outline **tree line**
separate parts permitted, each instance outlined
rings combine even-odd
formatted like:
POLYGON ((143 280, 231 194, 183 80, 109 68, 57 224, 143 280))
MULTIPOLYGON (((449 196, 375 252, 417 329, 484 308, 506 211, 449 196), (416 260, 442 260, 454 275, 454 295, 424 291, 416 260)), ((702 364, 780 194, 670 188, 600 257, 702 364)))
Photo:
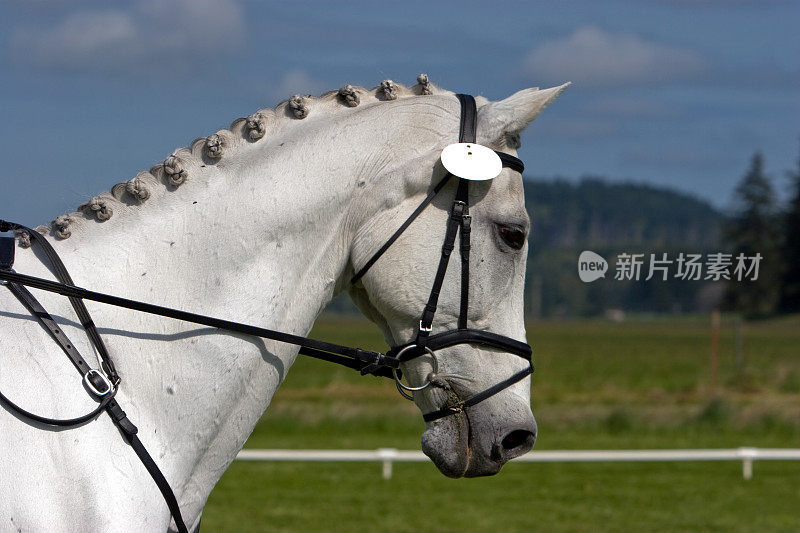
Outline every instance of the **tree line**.
POLYGON ((707 280, 704 276, 691 282, 675 276, 678 268, 677 260, 683 252, 701 255, 703 259, 721 249, 721 230, 724 216, 705 200, 667 187, 631 182, 614 181, 594 176, 575 181, 557 178, 534 178, 524 180, 526 206, 532 218, 532 228, 526 283, 526 302, 528 315, 535 317, 570 316, 596 316, 615 312, 658 313, 678 313, 705 312, 718 307, 724 290, 724 282, 707 280), (609 269, 604 278, 585 284, 578 276, 578 258, 583 250, 593 251, 609 261, 609 269), (646 260, 637 279, 615 280, 615 264, 619 254, 639 254, 646 260), (646 281, 651 254, 660 259, 664 253, 672 262, 668 278, 646 281))
POLYGON ((796 169, 788 173, 790 192, 789 201, 783 204, 778 200, 772 180, 766 173, 763 154, 756 152, 752 157, 748 168, 735 190, 732 211, 723 224, 723 238, 735 258, 741 254, 746 257, 761 256, 758 279, 741 282, 733 279, 728 282, 722 304, 725 310, 740 312, 749 317, 764 317, 781 313, 800 313, 800 157, 796 169))

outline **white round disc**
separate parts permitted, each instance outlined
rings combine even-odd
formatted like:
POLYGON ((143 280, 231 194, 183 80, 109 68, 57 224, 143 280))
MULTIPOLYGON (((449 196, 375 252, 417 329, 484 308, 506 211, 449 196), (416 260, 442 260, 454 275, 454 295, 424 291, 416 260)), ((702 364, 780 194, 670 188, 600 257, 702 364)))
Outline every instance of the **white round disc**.
POLYGON ((499 156, 490 148, 474 143, 455 143, 444 148, 441 155, 442 164, 450 173, 460 178, 477 181, 494 179, 502 170, 502 162, 499 156))

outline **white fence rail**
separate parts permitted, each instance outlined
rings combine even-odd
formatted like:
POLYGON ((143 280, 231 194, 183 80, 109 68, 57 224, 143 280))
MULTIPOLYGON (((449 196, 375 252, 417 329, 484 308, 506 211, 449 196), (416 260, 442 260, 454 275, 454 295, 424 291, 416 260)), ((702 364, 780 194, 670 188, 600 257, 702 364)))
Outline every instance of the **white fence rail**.
MULTIPOLYGON (((630 462, 693 461, 742 461, 743 479, 750 480, 753 474, 753 462, 757 460, 800 460, 800 449, 771 449, 746 447, 731 449, 635 450, 535 451, 513 460, 517 462, 630 462)), ((392 478, 393 462, 426 462, 430 459, 420 451, 400 450, 389 448, 381 448, 374 450, 316 450, 246 449, 239 452, 236 460, 249 461, 297 461, 320 462, 381 462, 383 479, 392 478)))

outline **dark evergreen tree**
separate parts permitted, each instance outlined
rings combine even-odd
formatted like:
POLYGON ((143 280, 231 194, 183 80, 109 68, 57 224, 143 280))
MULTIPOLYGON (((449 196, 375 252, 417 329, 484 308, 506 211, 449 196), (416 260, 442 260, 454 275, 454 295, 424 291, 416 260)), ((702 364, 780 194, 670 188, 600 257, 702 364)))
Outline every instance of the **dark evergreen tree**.
POLYGON ((775 195, 771 182, 764 172, 763 156, 757 152, 751 159, 750 167, 735 190, 735 201, 732 216, 725 224, 724 236, 733 253, 733 262, 735 268, 737 257, 741 254, 747 257, 761 256, 757 280, 746 279, 739 282, 734 275, 727 286, 723 304, 726 309, 740 311, 747 316, 758 317, 770 315, 776 311, 779 301, 782 272, 781 245, 781 219, 777 212, 775 195))
POLYGON ((792 193, 788 207, 784 217, 783 232, 784 241, 782 251, 783 275, 781 286, 781 296, 780 307, 783 312, 800 312, 800 156, 798 162, 798 168, 789 174, 792 193))

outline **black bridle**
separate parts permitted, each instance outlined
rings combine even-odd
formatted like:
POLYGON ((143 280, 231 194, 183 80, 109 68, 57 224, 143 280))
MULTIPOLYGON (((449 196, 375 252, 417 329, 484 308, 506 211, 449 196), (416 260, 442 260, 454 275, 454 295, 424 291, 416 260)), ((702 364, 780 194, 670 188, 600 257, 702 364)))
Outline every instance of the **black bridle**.
MULTIPOLYGON (((458 403, 422 415, 425 421, 430 422, 462 411, 492 396, 525 378, 533 372, 531 347, 526 343, 488 331, 468 328, 471 217, 469 213, 469 179, 457 178, 448 172, 406 220, 352 278, 351 283, 359 281, 418 216, 451 179, 458 179, 455 197, 447 223, 441 255, 430 293, 419 322, 416 337, 412 342, 394 347, 386 354, 405 361, 427 354, 435 358, 434 351, 461 344, 479 344, 516 355, 528 361, 528 366, 505 380, 458 403), (460 235, 461 278, 460 305, 457 329, 431 335, 433 321, 446 272, 455 244, 456 234, 460 235)), ((475 100, 471 95, 456 94, 461 106, 459 143, 476 143, 477 113, 475 100)), ((504 166, 521 173, 525 169, 522 161, 515 157, 501 152, 496 152, 504 166)), ((419 390, 426 387, 431 381, 420 387, 405 387, 395 371, 396 383, 401 390, 419 390)))
MULTIPOLYGON (((22 225, 0 220, 0 232, 14 231, 28 234, 32 244, 38 244, 51 263, 58 282, 17 273, 13 270, 15 239, 0 237, 0 282, 37 318, 80 373, 87 389, 99 403, 90 413, 73 419, 53 419, 34 414, 22 408, 0 393, 0 402, 22 417, 49 426, 74 427, 91 421, 103 411, 107 412, 157 484, 181 533, 187 532, 177 501, 167 481, 137 436, 137 429, 116 401, 115 396, 121 381, 108 351, 82 300, 90 300, 300 346, 299 354, 335 363, 372 375, 393 378, 404 396, 412 398, 402 390, 420 390, 432 384, 431 380, 421 387, 409 387, 401 383, 400 364, 426 354, 431 355, 435 364, 435 351, 461 344, 478 344, 516 355, 527 361, 529 366, 510 377, 464 400, 423 415, 425 421, 430 422, 461 412, 522 380, 534 371, 529 344, 505 336, 468 327, 469 267, 471 219, 469 212, 469 180, 459 177, 454 201, 448 219, 442 252, 430 294, 421 316, 416 337, 411 342, 391 348, 386 354, 344 346, 268 329, 127 299, 76 287, 65 266, 49 242, 39 233, 22 225), (93 370, 26 286, 67 296, 98 355, 100 369, 93 370), (460 309, 457 329, 432 334, 432 325, 447 268, 457 235, 460 235, 461 277, 460 309)), ((454 176, 448 172, 397 230, 352 278, 351 283, 358 282, 454 176)), ((475 143, 477 118, 476 104, 473 96, 458 94, 461 110, 459 143, 475 143)), ((497 151, 503 166, 521 173, 525 166, 518 158, 497 151)))

